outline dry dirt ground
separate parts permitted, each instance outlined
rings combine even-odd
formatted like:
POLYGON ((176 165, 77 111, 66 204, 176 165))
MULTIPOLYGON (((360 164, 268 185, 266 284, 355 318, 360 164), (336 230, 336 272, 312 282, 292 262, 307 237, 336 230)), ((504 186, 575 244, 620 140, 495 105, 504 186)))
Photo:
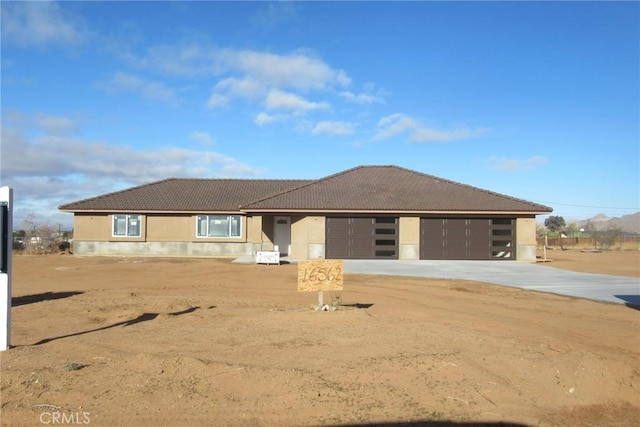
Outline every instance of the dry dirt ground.
MULTIPOLYGON (((14 257, 12 348, 1 353, 1 422, 2 426, 80 424, 101 426, 219 426, 392 425, 440 425, 494 423, 539 426, 637 426, 640 415, 640 311, 635 308, 465 281, 346 275, 342 309, 331 312, 314 312, 317 294, 297 292, 297 266, 238 265, 221 259, 112 258, 51 255, 14 257)), ((584 253, 558 250, 550 255, 554 262, 541 265, 640 277, 639 252, 584 253)), ((326 302, 337 296, 325 293, 326 302)))

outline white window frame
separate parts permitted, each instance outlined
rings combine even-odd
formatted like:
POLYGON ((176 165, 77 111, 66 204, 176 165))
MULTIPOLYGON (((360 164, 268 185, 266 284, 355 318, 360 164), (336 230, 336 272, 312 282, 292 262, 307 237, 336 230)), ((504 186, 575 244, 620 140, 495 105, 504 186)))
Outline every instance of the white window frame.
POLYGON ((140 238, 142 235, 142 214, 113 214, 112 219, 112 236, 119 238, 140 238), (125 221, 125 229, 124 234, 116 234, 116 223, 119 217, 124 217, 125 221), (137 222, 137 234, 130 234, 130 228, 132 224, 132 220, 137 222))
POLYGON ((205 215, 197 215, 195 223, 195 231, 197 239, 238 239, 242 238, 242 215, 232 214, 207 214, 205 215), (226 235, 212 236, 210 228, 211 220, 215 221, 218 217, 221 221, 226 220, 227 222, 227 231, 226 235), (236 218, 238 226, 237 235, 232 235, 233 229, 233 218, 236 218), (203 235, 201 232, 200 222, 204 220, 205 231, 203 235))

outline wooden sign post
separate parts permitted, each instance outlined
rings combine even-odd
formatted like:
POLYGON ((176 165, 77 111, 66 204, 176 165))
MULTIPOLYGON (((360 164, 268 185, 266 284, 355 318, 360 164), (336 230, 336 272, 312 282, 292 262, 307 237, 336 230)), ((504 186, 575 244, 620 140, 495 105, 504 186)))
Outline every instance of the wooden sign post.
POLYGON ((318 291, 318 299, 319 309, 322 310, 324 306, 323 295, 323 291, 341 291, 343 288, 343 260, 316 260, 312 261, 298 261, 298 291, 318 291))

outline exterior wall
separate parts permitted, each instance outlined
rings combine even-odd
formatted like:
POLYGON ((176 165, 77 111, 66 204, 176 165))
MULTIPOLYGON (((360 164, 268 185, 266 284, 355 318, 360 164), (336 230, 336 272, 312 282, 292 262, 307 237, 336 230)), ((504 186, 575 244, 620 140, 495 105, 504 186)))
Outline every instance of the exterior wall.
POLYGON ((257 250, 268 250, 269 248, 264 246, 265 236, 262 229, 264 222, 264 217, 258 215, 246 217, 246 232, 247 242, 252 244, 258 248, 257 250))
POLYGON ((146 223, 147 227, 146 240, 162 242, 191 240, 195 239, 196 226, 195 225, 195 217, 191 215, 174 216, 172 215, 148 215, 146 223))
POLYGON ((292 238, 291 247, 291 252, 290 257, 298 259, 325 259, 325 216, 305 216, 303 217, 292 217, 291 226, 291 234, 292 238))
POLYGON ((537 244, 536 237, 536 225, 535 216, 528 217, 516 218, 516 259, 519 261, 532 262, 536 262, 536 248, 537 244))
MULTIPOLYGON (((273 250, 273 215, 243 217, 241 238, 209 239, 196 238, 196 215, 142 215, 141 238, 125 238, 112 236, 112 214, 74 214, 74 252, 79 255, 179 256, 253 256, 257 250, 273 250)), ((291 257, 297 259, 324 259, 326 247, 326 220, 324 216, 291 216, 291 257)), ((420 255, 420 216, 400 216, 399 221, 399 260, 418 260, 420 255)), ((517 261, 536 262, 536 224, 534 215, 516 219, 516 257, 517 261)))
POLYGON ((74 240, 74 254, 86 256, 169 256, 212 257, 227 257, 250 256, 259 248, 250 243, 223 243, 201 242, 142 242, 88 241, 78 241, 74 240))
POLYGON ((398 241, 399 248, 399 260, 418 260, 420 256, 420 217, 399 217, 399 243, 398 241))
POLYGON ((260 245, 262 217, 250 218, 243 217, 241 227, 242 235, 237 238, 196 238, 196 215, 141 215, 141 237, 112 237, 112 214, 75 214, 74 219, 74 253, 78 255, 87 255, 109 256, 113 255, 150 256, 234 256, 252 255, 256 251, 262 249, 260 245))
POLYGON ((108 241, 111 236, 111 215, 105 214, 93 214, 89 215, 79 214, 74 214, 74 242, 85 241, 108 241))

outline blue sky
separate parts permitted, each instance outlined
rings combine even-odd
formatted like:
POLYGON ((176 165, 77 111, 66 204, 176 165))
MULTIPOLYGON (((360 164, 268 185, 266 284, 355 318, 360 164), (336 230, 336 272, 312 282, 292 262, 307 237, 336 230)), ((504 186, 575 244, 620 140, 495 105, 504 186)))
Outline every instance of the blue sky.
POLYGON ((586 219, 599 213, 620 217, 640 210, 640 2, 18 2, 2 1, 2 110, 1 183, 14 188, 16 229, 26 214, 33 212, 40 221, 71 227, 72 215, 58 212, 57 205, 169 177, 318 178, 363 164, 392 164, 547 205, 566 219, 586 219))

